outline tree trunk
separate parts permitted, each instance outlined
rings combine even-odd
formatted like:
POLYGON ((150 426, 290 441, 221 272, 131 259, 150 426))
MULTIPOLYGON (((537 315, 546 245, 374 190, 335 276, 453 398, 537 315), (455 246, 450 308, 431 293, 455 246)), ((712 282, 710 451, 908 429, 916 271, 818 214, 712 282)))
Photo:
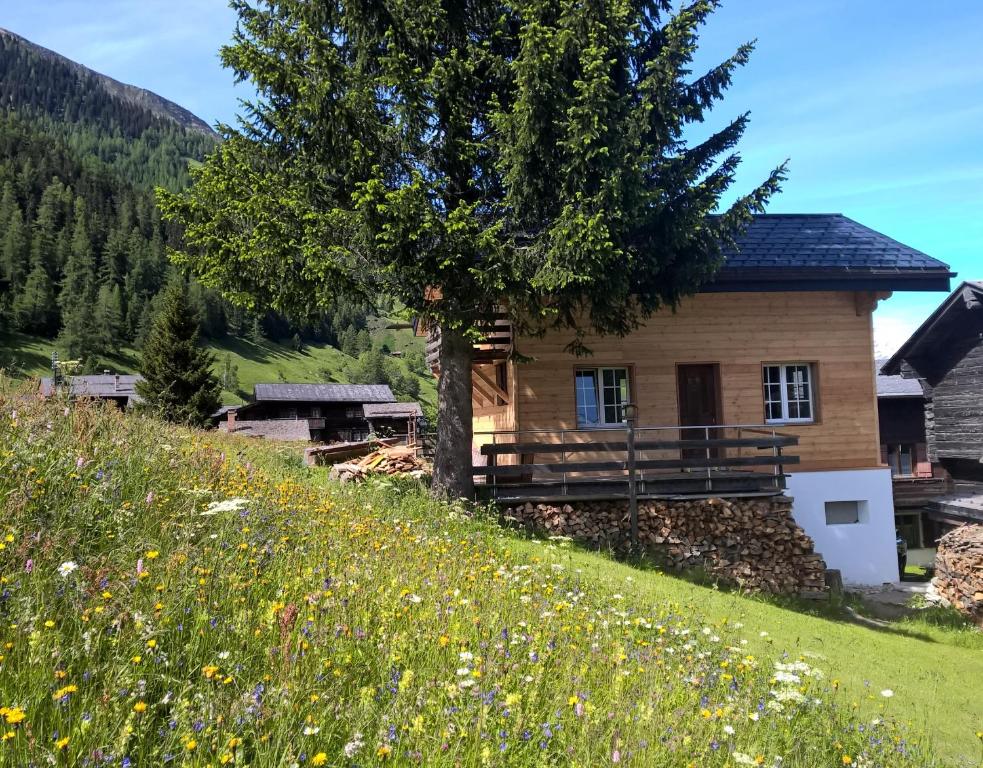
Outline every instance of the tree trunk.
POLYGON ((438 384, 438 429, 432 488, 435 495, 469 499, 473 498, 472 455, 472 344, 459 329, 441 328, 439 358, 440 374, 438 384))

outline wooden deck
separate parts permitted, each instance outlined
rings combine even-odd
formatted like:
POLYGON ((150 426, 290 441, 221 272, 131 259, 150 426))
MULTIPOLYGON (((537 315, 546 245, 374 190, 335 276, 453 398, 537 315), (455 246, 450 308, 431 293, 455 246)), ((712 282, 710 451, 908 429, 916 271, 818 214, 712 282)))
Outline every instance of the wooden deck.
POLYGON ((694 498, 712 496, 743 497, 781 494, 785 487, 784 466, 798 464, 798 457, 784 454, 783 449, 797 444, 797 438, 757 425, 743 426, 627 428, 526 433, 514 432, 492 432, 492 441, 480 447, 481 460, 472 465, 478 499, 501 502, 593 500, 631 498, 694 498), (693 434, 703 432, 703 438, 693 438, 693 434))

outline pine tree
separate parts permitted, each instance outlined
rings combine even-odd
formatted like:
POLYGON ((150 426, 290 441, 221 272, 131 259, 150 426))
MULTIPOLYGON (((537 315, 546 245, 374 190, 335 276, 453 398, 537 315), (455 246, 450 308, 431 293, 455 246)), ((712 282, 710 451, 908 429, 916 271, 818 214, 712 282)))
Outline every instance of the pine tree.
POLYGON ((49 186, 45 191, 32 226, 31 239, 31 267, 41 266, 52 279, 59 274, 59 242, 58 213, 56 207, 56 202, 49 186))
POLYGON ((211 370, 215 357, 200 345, 198 322, 190 311, 187 299, 187 290, 182 280, 174 279, 166 288, 161 298, 160 309, 143 348, 141 373, 145 379, 138 384, 138 391, 152 411, 162 418, 174 422, 203 426, 219 406, 221 387, 211 370))
POLYGON ((24 287, 15 297, 12 306, 13 324, 17 329, 27 333, 33 333, 49 337, 54 335, 58 327, 58 312, 53 284, 44 267, 38 262, 33 268, 27 277, 24 287))
POLYGON ((19 208, 15 207, 8 221, 0 221, 0 225, 4 225, 4 230, 2 242, 2 255, 3 275, 10 283, 11 291, 15 292, 24 285, 29 269, 30 244, 23 216, 19 208))
POLYGON ((106 352, 117 352, 124 339, 125 330, 120 288, 111 284, 103 284, 99 289, 95 309, 95 316, 102 349, 106 352))

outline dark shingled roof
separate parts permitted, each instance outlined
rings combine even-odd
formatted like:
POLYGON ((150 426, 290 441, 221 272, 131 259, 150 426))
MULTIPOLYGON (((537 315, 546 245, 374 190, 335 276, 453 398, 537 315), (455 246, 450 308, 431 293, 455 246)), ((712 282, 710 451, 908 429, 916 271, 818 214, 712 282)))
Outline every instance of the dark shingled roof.
POLYGON ((940 369, 947 370, 955 361, 950 358, 956 341, 976 338, 977 334, 983 334, 983 281, 963 281, 936 309, 880 369, 883 374, 905 374, 909 376, 921 376, 934 385, 933 376, 940 374, 940 369))
POLYGON ((324 384, 306 384, 278 383, 276 384, 256 384, 254 390, 254 401, 293 401, 326 402, 382 403, 391 403, 395 401, 395 397, 388 385, 324 384))
MULTIPOLYGON (((236 421, 231 433, 236 435, 241 436, 287 441, 310 441, 311 437, 308 423, 306 419, 279 419, 275 420, 268 420, 236 421)), ((229 422, 220 422, 218 426, 220 431, 229 431, 229 422)))
POLYGON ((877 375, 877 397, 909 397, 924 398, 924 392, 918 379, 906 379, 899 375, 895 376, 881 375, 877 375))
MULTIPOLYGON (((136 391, 136 383, 144 378, 140 375, 112 374, 100 374, 98 375, 80 375, 68 377, 70 397, 115 398, 129 397, 135 400, 141 400, 136 391)), ((54 390, 52 377, 41 378, 41 394, 46 397, 52 395, 54 390)))
POLYGON ((405 417, 405 418, 422 416, 422 409, 418 402, 399 402, 392 403, 365 404, 363 411, 366 418, 396 418, 405 417))
POLYGON ((734 290, 744 286, 744 290, 832 290, 853 287, 859 290, 948 290, 951 274, 948 265, 840 214, 763 214, 755 216, 745 233, 737 239, 737 248, 726 247, 723 252, 725 263, 713 281, 704 290, 734 290))
MULTIPOLYGON (((907 397, 924 398, 924 393, 921 384, 918 379, 906 378, 900 375, 888 375, 877 373, 877 397, 907 397)), ((887 360, 876 360, 875 364, 878 372, 887 360)))

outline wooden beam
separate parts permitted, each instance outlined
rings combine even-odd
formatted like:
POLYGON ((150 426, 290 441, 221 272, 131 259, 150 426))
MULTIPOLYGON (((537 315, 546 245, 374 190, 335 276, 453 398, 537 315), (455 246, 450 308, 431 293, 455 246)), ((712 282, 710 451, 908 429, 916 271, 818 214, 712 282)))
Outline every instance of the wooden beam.
POLYGON ((480 379, 489 389, 493 393, 502 400, 502 404, 509 404, 509 396, 507 392, 500 387, 483 373, 476 367, 472 367, 472 374, 480 379))
POLYGON ((472 392, 477 394, 493 406, 497 405, 496 395, 493 391, 487 388, 483 382, 472 377, 472 392))

